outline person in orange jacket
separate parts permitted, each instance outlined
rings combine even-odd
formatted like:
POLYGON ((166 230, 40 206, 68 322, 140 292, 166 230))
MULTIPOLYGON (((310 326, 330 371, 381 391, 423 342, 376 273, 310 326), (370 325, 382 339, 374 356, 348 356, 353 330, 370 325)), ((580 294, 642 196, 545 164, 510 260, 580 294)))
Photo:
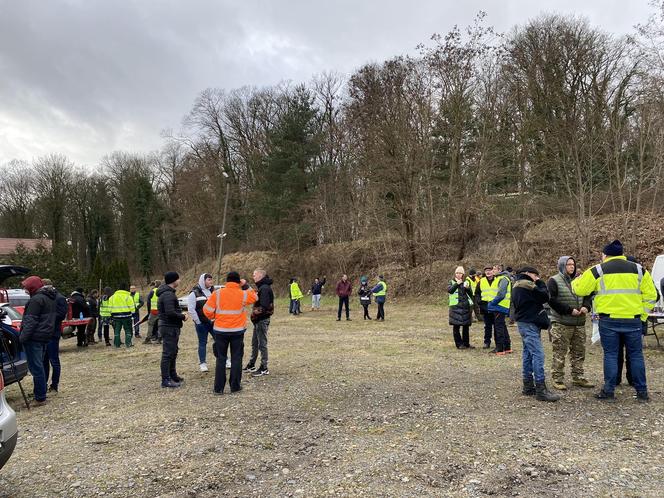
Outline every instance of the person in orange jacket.
POLYGON ((225 287, 218 289, 211 294, 203 308, 203 312, 213 323, 214 345, 213 349, 216 359, 214 393, 218 395, 223 394, 226 381, 226 362, 230 345, 231 366, 229 383, 231 392, 237 392, 241 390, 242 365, 247 317, 244 307, 253 304, 257 299, 257 293, 247 285, 246 280, 240 278, 239 272, 231 271, 227 276, 225 287))

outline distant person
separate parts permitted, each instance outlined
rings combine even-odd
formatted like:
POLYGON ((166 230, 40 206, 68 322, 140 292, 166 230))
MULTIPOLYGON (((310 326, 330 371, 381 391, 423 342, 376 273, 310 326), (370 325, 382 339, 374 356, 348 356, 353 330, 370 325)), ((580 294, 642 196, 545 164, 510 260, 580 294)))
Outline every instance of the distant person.
POLYGON ((584 366, 586 345, 586 319, 592 307, 592 299, 588 296, 583 298, 576 295, 572 289, 572 281, 576 275, 577 270, 575 258, 569 256, 562 256, 558 261, 558 273, 549 279, 547 285, 552 318, 551 336, 552 342, 552 355, 551 372, 554 389, 567 390, 564 380, 565 360, 569 352, 573 385, 586 388, 595 387, 584 377, 584 366))
POLYGON ((602 263, 593 266, 572 282, 573 291, 580 296, 588 296, 594 293, 594 310, 599 316, 599 329, 604 356, 604 386, 596 395, 597 400, 615 400, 614 390, 617 378, 618 356, 620 337, 624 337, 629 367, 638 402, 647 402, 649 398, 647 389, 645 364, 642 347, 642 315, 654 305, 657 294, 653 280, 640 265, 628 261, 624 255, 623 245, 618 239, 605 246, 602 252, 602 263))
POLYGON ((484 274, 480 279, 476 288, 476 292, 474 296, 475 300, 479 307, 483 318, 484 326, 484 349, 489 349, 491 346, 492 337, 494 337, 495 320, 492 312, 488 311, 488 303, 491 302, 497 293, 498 287, 498 282, 495 278, 493 272, 493 266, 485 266, 484 270, 484 274))
POLYGON ((214 349, 216 357, 215 377, 213 392, 217 395, 223 395, 226 383, 226 361, 228 357, 228 351, 230 346, 231 367, 229 383, 231 393, 241 391, 242 365, 244 346, 244 334, 246 330, 246 314, 244 307, 248 305, 253 305, 258 299, 256 292, 252 290, 236 271, 230 271, 227 276, 225 287, 215 290, 209 298, 204 308, 205 315, 214 322, 213 329, 215 344, 214 349))
POLYGON ((347 274, 343 274, 340 281, 336 284, 336 294, 339 298, 338 309, 338 314, 337 321, 341 321, 342 308, 345 307, 346 320, 350 321, 349 301, 349 297, 352 293, 352 285, 348 278, 347 274))
POLYGON ((129 292, 127 283, 121 283, 119 287, 111 297, 109 302, 114 330, 114 344, 115 348, 120 348, 121 344, 121 335, 123 328, 125 333, 125 344, 126 348, 132 348, 133 326, 133 317, 135 310, 135 302, 129 292))
POLYGON ((44 357, 47 345, 53 337, 54 332, 57 321, 56 298, 56 291, 51 287, 45 289, 42 279, 36 276, 31 276, 22 281, 22 286, 30 296, 24 311, 19 339, 25 352, 29 370, 33 378, 34 406, 44 405, 47 399, 47 386, 44 368, 44 357))
POLYGON ((310 290, 312 297, 312 311, 316 311, 320 310, 321 298, 323 288, 326 283, 326 277, 324 276, 322 280, 315 278, 310 290))
POLYGON ((273 282, 264 269, 259 268, 253 271, 253 279, 257 288, 257 301, 254 303, 251 315, 251 320, 253 324, 252 346, 250 359, 244 371, 251 372, 254 377, 269 375, 268 360, 268 331, 271 317, 274 311, 274 295, 271 286, 273 282), (259 351, 261 358, 260 365, 256 367, 259 351))
POLYGON ((363 308, 363 320, 372 320, 372 318, 370 317, 368 309, 371 303, 372 289, 368 283, 368 279, 366 276, 362 276, 360 280, 360 286, 358 292, 360 303, 363 308))
POLYGON ((209 297, 214 290, 212 274, 205 273, 199 276, 198 284, 193 287, 187 299, 188 311, 189 315, 194 322, 196 331, 198 338, 198 348, 199 368, 201 372, 207 372, 209 371, 206 359, 208 336, 213 339, 212 330, 212 323, 203 312, 203 308, 209 297))
POLYGON ((478 271, 473 268, 471 268, 468 273, 467 281, 468 279, 470 286, 471 292, 473 296, 473 302, 472 309, 475 314, 477 321, 482 321, 481 312, 479 308, 479 303, 477 303, 475 297, 477 293, 477 289, 482 276, 478 271))
POLYGON ((88 344, 94 344, 97 342, 95 338, 95 334, 97 327, 97 322, 99 318, 99 313, 98 292, 95 288, 88 293, 87 301, 89 308, 90 317, 90 321, 86 328, 86 332, 87 340, 88 344))
POLYGON ((527 266, 519 270, 512 292, 512 301, 514 305, 514 315, 518 330, 522 338, 523 346, 522 360, 523 390, 524 395, 535 395, 537 400, 551 402, 558 401, 561 397, 548 391, 545 381, 544 360, 545 360, 543 347, 541 339, 541 330, 549 328, 549 320, 543 305, 548 302, 549 296, 546 284, 539 278, 539 273, 535 268, 527 266))
POLYGON ((157 304, 159 315, 159 330, 161 335, 163 348, 160 367, 161 371, 161 388, 179 388, 184 380, 177 373, 176 364, 179 338, 182 325, 187 318, 181 311, 175 291, 180 283, 180 278, 177 272, 169 271, 164 276, 164 284, 160 286, 157 292, 158 300, 157 304))
POLYGON ((453 279, 449 281, 448 289, 449 323, 453 328, 453 338, 457 349, 471 349, 469 332, 472 321, 472 317, 473 297, 471 283, 465 276, 465 269, 461 266, 456 268, 453 279))
MULTIPOLYGON (((71 293, 70 298, 72 313, 72 319, 77 320, 91 317, 90 316, 90 309, 83 293, 84 293, 83 289, 80 287, 75 289, 75 291, 71 293)), ((77 347, 87 347, 88 345, 86 330, 87 326, 85 323, 80 325, 76 325, 77 347)))
POLYGON ((297 316, 301 314, 301 305, 300 301, 303 297, 302 291, 299 286, 297 278, 292 278, 290 285, 290 293, 292 305, 292 314, 297 316))
POLYGON ((493 313, 494 317, 495 337, 496 346, 495 351, 495 355, 504 355, 512 352, 510 335, 507 328, 506 319, 509 316, 511 304, 511 298, 512 282, 509 272, 502 272, 502 265, 495 265, 493 271, 497 284, 497 288, 494 296, 487 306, 487 310, 493 313))
POLYGON ((376 320, 379 321, 385 321, 385 316, 384 305, 386 301, 387 285, 384 279, 383 275, 378 275, 378 282, 372 290, 373 295, 378 308, 376 320))
POLYGON ((99 322, 98 335, 100 342, 102 337, 102 331, 105 343, 107 347, 111 346, 109 330, 111 323, 112 311, 110 301, 110 299, 113 294, 112 288, 107 286, 103 290, 102 295, 99 300, 99 322))
POLYGON ((68 305, 67 300, 53 285, 50 279, 43 279, 44 289, 52 289, 55 291, 56 315, 56 321, 52 336, 46 347, 46 352, 44 356, 44 364, 45 380, 48 386, 49 376, 51 380, 48 391, 52 393, 57 393, 59 388, 59 382, 61 375, 61 365, 59 355, 59 349, 62 330, 62 322, 66 319, 68 311, 68 305))
POLYGON ((161 280, 156 280, 151 283, 151 289, 147 296, 146 303, 147 303, 146 307, 148 315, 149 315, 147 324, 148 328, 144 342, 146 344, 154 343, 155 344, 161 344, 161 338, 158 331, 158 300, 157 293, 158 289, 161 285, 161 280))
POLYGON ((143 300, 135 285, 130 285, 130 294, 134 302, 135 310, 132 316, 132 324, 134 331, 134 337, 141 338, 139 325, 140 319, 140 315, 139 310, 144 304, 143 300))

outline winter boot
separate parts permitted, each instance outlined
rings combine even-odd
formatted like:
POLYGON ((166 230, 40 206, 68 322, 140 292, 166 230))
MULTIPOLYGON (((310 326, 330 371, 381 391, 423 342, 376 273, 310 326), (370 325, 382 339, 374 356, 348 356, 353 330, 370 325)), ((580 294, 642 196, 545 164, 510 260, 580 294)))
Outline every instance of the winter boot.
POLYGON ((548 391, 547 387, 545 382, 537 382, 536 385, 536 399, 540 401, 554 402, 559 400, 560 396, 552 393, 548 391))
POLYGON ((535 384, 533 379, 532 377, 529 379, 523 379, 523 387, 522 394, 528 396, 532 396, 536 394, 535 384))

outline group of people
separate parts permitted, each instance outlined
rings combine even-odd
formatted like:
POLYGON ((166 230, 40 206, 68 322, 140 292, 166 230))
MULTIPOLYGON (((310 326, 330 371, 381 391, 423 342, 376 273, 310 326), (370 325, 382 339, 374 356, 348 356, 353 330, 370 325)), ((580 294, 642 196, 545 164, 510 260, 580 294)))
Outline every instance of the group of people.
MULTIPOLYGON (((253 273, 254 289, 235 271, 228 272, 224 286, 215 289, 211 274, 202 274, 188 297, 189 314, 194 322, 199 342, 198 351, 201 371, 208 371, 206 356, 208 336, 213 338, 213 351, 216 361, 213 389, 214 395, 223 395, 227 382, 226 367, 230 359, 229 391, 233 393, 241 390, 242 371, 250 373, 255 377, 269 375, 268 362, 268 331, 271 317, 274 311, 274 295, 271 287, 272 280, 263 269, 257 268, 253 273), (252 348, 248 363, 242 368, 244 349, 244 336, 247 326, 246 306, 252 306, 250 318, 253 325, 252 348)), ((169 272, 164 275, 164 284, 156 291, 159 327, 163 345, 161 361, 161 387, 166 388, 179 388, 184 380, 177 372, 177 360, 180 331, 187 317, 180 308, 175 292, 181 282, 177 272, 169 272)))
POLYGON ((513 352, 506 320, 515 321, 523 342, 522 365, 524 395, 534 395, 541 401, 557 401, 561 397, 549 391, 545 382, 544 355, 540 331, 549 330, 552 346, 551 373, 555 390, 566 391, 564 368, 567 355, 571 363, 572 385, 584 388, 595 387, 584 375, 587 318, 592 314, 597 319, 604 356, 604 386, 595 396, 601 400, 613 400, 615 387, 621 383, 624 356, 629 383, 636 389, 636 398, 641 401, 649 400, 642 348, 642 336, 647 329, 647 319, 659 297, 657 288, 649 272, 633 258, 625 257, 622 243, 617 240, 603 247, 602 262, 580 274, 574 257, 564 256, 558 260, 558 272, 545 283, 540 277, 539 271, 528 265, 515 272, 504 271, 500 265, 486 266, 482 276, 471 270, 467 277, 463 267, 458 267, 448 286, 449 319, 457 349, 472 349, 469 332, 473 313, 484 320, 484 348, 490 349, 492 337, 496 347, 490 352, 500 357, 513 352))
MULTIPOLYGON (((387 285, 383 276, 379 274, 376 284, 370 286, 368 277, 364 276, 360 277, 358 293, 360 303, 363 309, 363 320, 372 320, 369 314, 369 308, 373 296, 378 308, 376 320, 385 321, 385 313, 384 309, 387 293, 387 285)), ((341 321, 344 310, 346 320, 351 322, 350 313, 350 298, 353 293, 353 285, 345 273, 337 283, 335 291, 338 301, 337 321, 341 321)), ((297 316, 301 313, 301 300, 304 296, 299 286, 298 279, 294 277, 290 279, 288 290, 290 302, 289 313, 297 316)), ((308 293, 312 298, 311 311, 320 311, 322 292, 327 280, 325 276, 321 279, 315 278, 308 293)))
MULTIPOLYGON (((523 343, 522 361, 523 393, 544 401, 555 401, 561 398, 546 386, 541 331, 548 329, 552 343, 551 373, 555 390, 567 390, 564 369, 567 355, 570 359, 573 385, 585 388, 595 387, 585 376, 586 321, 591 314, 597 319, 604 356, 604 385, 596 395, 599 400, 613 400, 616 385, 621 383, 623 361, 626 366, 628 381, 635 388, 638 401, 649 400, 641 338, 648 317, 659 297, 654 281, 647 270, 634 259, 625 257, 622 244, 617 240, 603 248, 602 262, 580 274, 574 257, 564 256, 558 260, 558 271, 545 284, 536 268, 526 265, 514 273, 497 265, 487 266, 481 275, 472 269, 467 276, 463 267, 458 267, 448 286, 449 321, 457 349, 471 349, 470 330, 474 314, 484 322, 484 346, 499 357, 513 352, 506 320, 515 322, 523 343)), ((215 366, 214 394, 223 394, 226 384, 226 367, 230 368, 229 384, 231 393, 241 390, 242 371, 258 376, 268 375, 268 331, 274 308, 273 280, 260 268, 253 272, 253 289, 236 271, 229 272, 224 286, 215 287, 212 275, 204 272, 188 295, 188 311, 197 332, 199 369, 208 372, 206 355, 208 339, 212 337, 215 366), (253 327, 251 354, 246 366, 242 368, 247 317, 245 306, 252 306, 250 317, 253 327)), ((162 343, 161 384, 165 389, 181 387, 183 380, 176 369, 180 331, 187 317, 181 309, 176 294, 181 280, 176 272, 166 272, 163 283, 155 280, 145 302, 135 288, 122 285, 114 293, 107 287, 98 301, 94 291, 84 298, 82 289, 76 289, 69 298, 73 316, 96 318, 76 334, 81 348, 94 341, 94 331, 97 326, 99 340, 103 328, 106 344, 110 347, 109 324, 114 324, 114 347, 121 348, 121 331, 125 330, 124 345, 132 348, 132 337, 140 337, 138 326, 146 320, 150 326, 146 340, 162 343), (138 311, 146 302, 148 314, 139 321, 138 311)), ((67 314, 68 300, 47 280, 32 275, 21 283, 31 297, 26 307, 20 336, 34 381, 34 397, 38 404, 46 401, 48 370, 53 369, 50 390, 57 392, 60 372, 58 355, 61 325, 67 314)), ((361 277, 357 293, 364 312, 363 318, 371 320, 368 310, 372 297, 378 305, 377 320, 383 320, 387 285, 381 274, 374 285, 370 285, 367 277, 361 277)), ((354 290, 346 274, 336 284, 339 322, 345 307, 346 320, 350 320, 349 299, 354 290)), ((321 294, 326 281, 325 277, 314 281, 311 288, 312 310, 320 309, 321 294)), ((295 278, 289 284, 292 314, 300 314, 299 300, 303 297, 295 278)))

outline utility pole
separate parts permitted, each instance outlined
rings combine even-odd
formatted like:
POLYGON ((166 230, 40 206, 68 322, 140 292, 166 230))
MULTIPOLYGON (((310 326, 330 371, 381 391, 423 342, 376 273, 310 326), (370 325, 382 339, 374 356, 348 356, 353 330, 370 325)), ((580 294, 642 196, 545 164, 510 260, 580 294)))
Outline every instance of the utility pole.
POLYGON ((226 235, 225 228, 226 218, 230 188, 229 177, 227 173, 223 171, 223 175, 226 181, 226 191, 224 207, 221 230, 221 233, 216 236, 220 239, 219 246, 218 258, 217 267, 217 284, 220 284, 222 282, 221 277, 221 267, 223 255, 223 242, 226 235))

